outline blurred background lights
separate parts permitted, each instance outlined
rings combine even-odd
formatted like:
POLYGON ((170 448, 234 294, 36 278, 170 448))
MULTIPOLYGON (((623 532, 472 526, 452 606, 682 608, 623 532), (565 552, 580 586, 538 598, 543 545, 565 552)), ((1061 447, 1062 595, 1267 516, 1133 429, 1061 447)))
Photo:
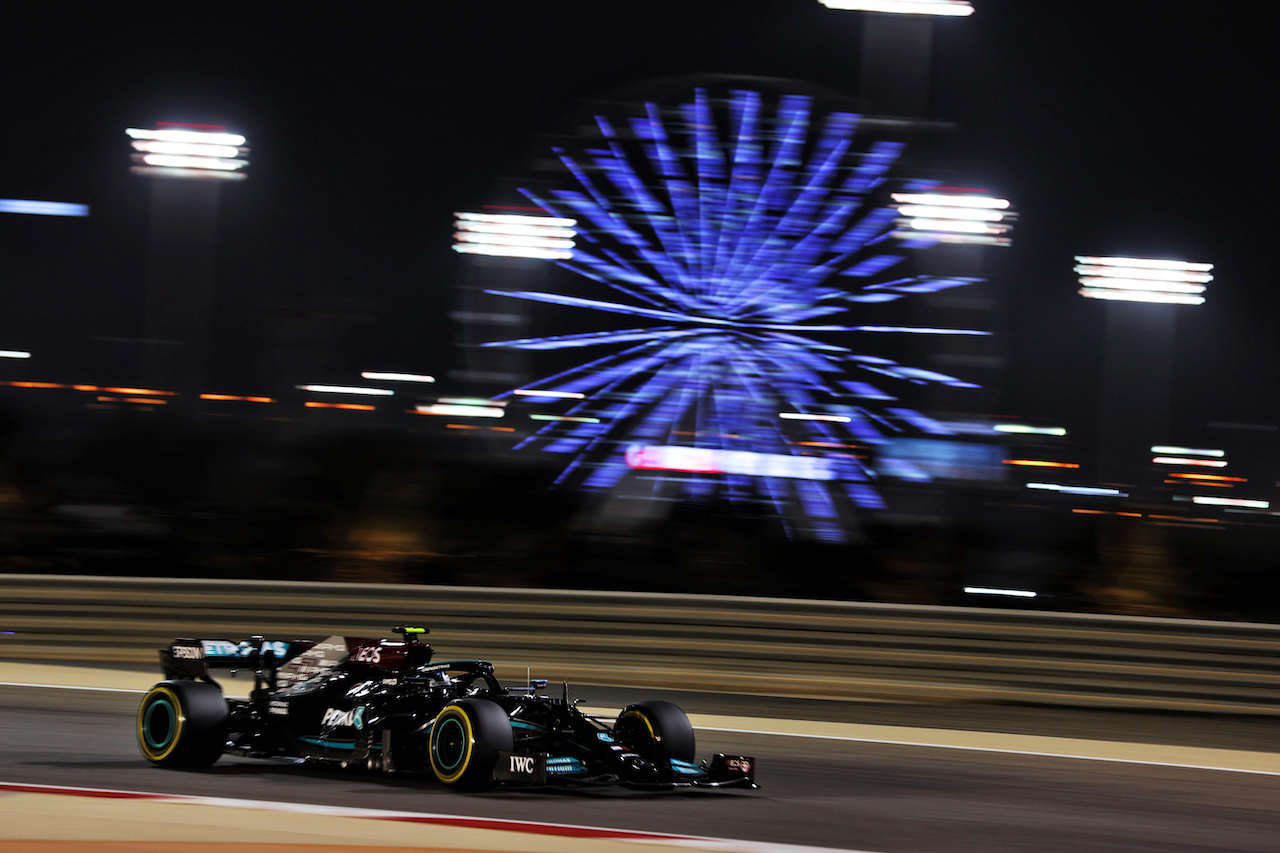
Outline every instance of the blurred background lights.
POLYGON ((1029 598, 1033 598, 1037 597, 1036 591, 1013 589, 966 586, 963 591, 968 594, 974 594, 1029 598))
POLYGON ((403 381, 408 382, 431 383, 435 383, 435 378, 429 375, 387 372, 379 372, 367 371, 361 373, 361 378, 379 381, 403 381))
POLYGON ((179 127, 175 126, 152 129, 126 128, 134 151, 132 172, 155 177, 184 178, 206 178, 239 180, 245 178, 244 169, 248 164, 244 135, 226 132, 224 128, 200 126, 179 127))
POLYGON ((997 432, 1012 434, 1046 435, 1057 436, 1065 436, 1067 433, 1066 429, 1061 427, 1041 427, 1029 425, 1015 424, 996 424, 992 429, 997 432))
POLYGON ((1112 300, 1195 305, 1203 304, 1206 284, 1214 279, 1210 273, 1213 264, 1161 260, 1084 256, 1076 256, 1075 272, 1079 273, 1080 295, 1092 298, 1112 300))
POLYGON ((0 350, 0 358, 5 358, 26 359, 31 357, 31 353, 26 351, 10 350, 0 350))
POLYGON ((557 260, 572 259, 573 253, 576 220, 559 217, 455 212, 455 242, 453 247, 458 253, 557 260))
POLYGON ((0 212, 21 214, 78 217, 87 217, 89 213, 89 205, 70 203, 15 199, 0 199, 0 212))
POLYGON ((823 5, 834 10, 862 11, 950 16, 969 16, 975 11, 968 0, 819 0, 823 5))
POLYGON ((1268 501, 1263 500, 1219 497, 1215 496, 1193 496, 1191 501, 1195 504, 1213 506, 1236 507, 1259 509, 1268 509, 1270 505, 1268 501))
POLYGON ((352 386, 318 385, 303 385, 298 387, 302 390, 320 393, 330 393, 381 396, 390 396, 395 393, 391 390, 352 386))
POLYGON ((420 405, 415 408, 416 413, 426 415, 437 415, 457 417, 470 417, 503 418, 505 413, 503 408, 496 406, 488 406, 441 402, 430 405, 420 405))

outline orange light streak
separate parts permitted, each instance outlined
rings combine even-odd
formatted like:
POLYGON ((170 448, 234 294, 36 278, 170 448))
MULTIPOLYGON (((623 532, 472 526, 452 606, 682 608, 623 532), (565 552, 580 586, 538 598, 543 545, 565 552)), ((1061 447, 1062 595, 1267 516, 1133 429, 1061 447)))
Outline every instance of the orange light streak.
POLYGON ((245 401, 259 403, 271 403, 275 402, 274 398, 257 396, 245 396, 214 394, 201 394, 199 399, 225 401, 245 401))
POLYGON ((1221 475, 1181 472, 1169 473, 1169 477, 1179 478, 1212 481, 1247 482, 1247 478, 1239 477, 1232 477, 1221 475))
POLYGON ((345 403, 334 403, 307 401, 303 406, 311 408, 329 408, 364 411, 375 411, 376 407, 372 405, 345 403))
POLYGON ((124 387, 103 387, 95 389, 101 391, 120 394, 133 395, 168 396, 176 396, 177 392, 168 391, 136 388, 124 387))

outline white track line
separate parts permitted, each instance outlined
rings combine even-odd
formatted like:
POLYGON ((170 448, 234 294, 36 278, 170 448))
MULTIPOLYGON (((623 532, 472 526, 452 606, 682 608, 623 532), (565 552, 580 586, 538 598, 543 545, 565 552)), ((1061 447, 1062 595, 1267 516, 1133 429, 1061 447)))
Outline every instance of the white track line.
MULTIPOLYGON (((1025 750, 1009 748, 917 741, 810 733, 785 732, 721 727, 699 726, 698 730, 737 734, 746 734, 779 737, 789 737, 913 747, 995 753, 1036 757, 1092 761, 1186 769, 1227 772, 1280 777, 1280 770, 1276 770, 1175 762, 1075 753, 1025 750)), ((1143 744, 1158 748, 1158 744, 1143 744)), ((1116 742, 1118 746, 1126 742, 1116 742)))

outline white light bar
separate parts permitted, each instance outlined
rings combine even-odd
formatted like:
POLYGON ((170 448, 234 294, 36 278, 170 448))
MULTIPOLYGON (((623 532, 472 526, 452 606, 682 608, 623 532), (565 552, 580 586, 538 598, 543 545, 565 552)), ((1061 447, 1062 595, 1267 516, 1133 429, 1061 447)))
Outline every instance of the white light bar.
POLYGON ((577 220, 572 219, 546 216, 534 216, 507 214, 488 214, 464 212, 455 212, 455 216, 458 220, 468 222, 505 224, 514 226, 529 225, 554 228, 571 229, 577 224, 577 220))
POLYGON ((841 423, 847 423, 851 422, 851 418, 846 416, 803 413, 795 412, 780 412, 779 417, 783 419, 799 420, 818 421, 841 423))
POLYGON ((454 250, 461 253, 511 257, 522 257, 548 259, 570 259, 573 255, 576 220, 558 217, 456 212, 454 250))
POLYGON ((1237 507, 1264 509, 1269 508, 1269 502, 1261 500, 1219 497, 1213 496, 1192 496, 1192 503, 1203 505, 1237 507))
POLYGON ((1029 598, 1033 598, 1037 597, 1037 592, 1026 590, 1007 589, 965 586, 964 592, 970 594, 981 594, 1029 598))
POLYGON ((1183 455, 1206 456, 1220 458, 1225 456, 1225 451, 1218 449, 1199 449, 1180 446, 1176 446, 1156 445, 1151 447, 1151 452, 1165 455, 1178 454, 1183 455))
POLYGON ((475 406, 437 403, 432 405, 418 406, 414 409, 418 414, 460 417, 473 417, 500 418, 504 417, 505 411, 501 407, 485 406, 475 406))
POLYGON ((1014 424, 998 424, 993 427, 994 431, 1003 433, 1064 436, 1068 433, 1065 428, 1057 427, 1037 427, 1028 425, 1014 424))
POLYGON ((1077 263, 1074 269, 1080 276, 1080 295, 1098 299, 1159 303, 1200 305, 1204 303, 1205 285, 1212 280, 1212 264, 1162 260, 1084 256, 1075 256, 1077 263))
POLYGON ((1158 456, 1153 458, 1152 462, 1156 464, 1181 465, 1204 467, 1222 468, 1228 465, 1227 461, 1180 457, 1158 456))
POLYGON ((531 396, 553 398, 576 399, 585 399, 585 394, 574 392, 570 392, 546 391, 534 389, 516 389, 513 393, 519 396, 531 396))
POLYGON ((1056 491, 1065 494, 1112 497, 1128 497, 1128 494, 1112 488, 1073 486, 1047 483, 1028 483, 1027 488, 1032 489, 1056 491))
POLYGON ((952 208, 970 208, 1003 210, 1009 208, 1010 204, 1009 200, 982 195, 956 195, 937 193, 895 193, 890 197, 899 204, 941 206, 952 208))
POLYGON ((574 253, 570 250, 557 250, 541 248, 479 244, 454 243, 453 250, 460 253, 493 256, 556 260, 565 260, 572 259, 574 253))
POLYGON ((31 357, 31 353, 26 351, 22 351, 0 350, 0 358, 8 358, 25 359, 31 357))
POLYGON ((80 217, 87 217, 89 213, 89 206, 81 204, 30 200, 10 199, 0 199, 0 212, 23 214, 80 217))
POLYGON ((245 136, 237 134, 199 130, 161 129, 154 130, 130 128, 125 131, 130 137, 136 140, 153 140, 165 142, 196 144, 223 145, 237 147, 243 146, 246 142, 245 136))
POLYGON ((940 242, 997 245, 1009 245, 1009 239, 1005 236, 1010 230, 1010 223, 1017 215, 1010 212, 1008 200, 972 193, 956 194, 936 192, 918 192, 914 193, 893 193, 891 197, 902 219, 897 222, 904 229, 893 233, 896 238, 907 240, 928 236, 940 242))
POLYGON ((796 456, 680 446, 654 446, 630 445, 625 452, 625 460, 629 467, 636 469, 677 471, 690 473, 733 474, 751 476, 815 480, 831 480, 836 478, 835 464, 830 460, 822 457, 796 456))
POLYGON ((298 387, 303 390, 314 392, 380 396, 390 396, 395 394, 390 390, 363 387, 320 385, 303 385, 298 387))
POLYGON ((825 6, 834 10, 883 12, 890 13, 923 14, 947 16, 969 16, 975 11, 967 0, 818 0, 825 6))
POLYGON ((568 416, 541 414, 529 414, 530 420, 549 421, 562 421, 588 423, 601 423, 601 419, 592 417, 568 416))
POLYGON ((377 372, 368 371, 360 373, 362 378, 378 381, 405 381, 410 382, 435 383, 435 378, 428 375, 421 375, 417 374, 377 372))
POLYGON ((135 150, 133 172, 155 177, 243 179, 242 171, 249 163, 243 156, 246 151, 244 135, 206 130, 182 129, 149 129, 129 128, 125 130, 132 140, 132 146, 135 150))

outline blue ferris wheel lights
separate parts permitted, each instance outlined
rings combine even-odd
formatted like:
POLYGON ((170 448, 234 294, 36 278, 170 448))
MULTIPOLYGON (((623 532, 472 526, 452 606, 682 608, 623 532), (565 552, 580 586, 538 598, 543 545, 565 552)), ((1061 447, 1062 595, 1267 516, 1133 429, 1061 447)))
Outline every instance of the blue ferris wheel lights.
MULTIPOLYGON (((887 418, 849 401, 896 402, 882 382, 976 388, 975 382, 854 351, 868 334, 987 336, 989 331, 875 324, 859 315, 875 304, 979 283, 979 278, 905 273, 906 249, 939 241, 935 233, 910 234, 884 188, 905 147, 901 142, 880 140, 859 145, 863 119, 853 112, 831 111, 815 120, 812 98, 782 94, 770 111, 761 92, 739 89, 717 98, 702 90, 672 109, 651 102, 621 119, 596 115, 597 138, 553 148, 566 181, 546 189, 520 191, 551 217, 576 221, 573 248, 554 262, 586 286, 591 296, 548 290, 487 288, 486 294, 627 321, 611 328, 487 341, 482 347, 568 353, 594 347, 605 353, 533 381, 529 388, 494 396, 567 403, 569 411, 543 424, 516 445, 569 457, 557 481, 599 491, 617 488, 625 479, 652 475, 654 495, 671 488, 698 499, 714 495, 770 508, 790 531, 826 541, 842 540, 841 502, 868 509, 883 506, 868 462, 838 448, 881 445, 908 427, 938 434, 944 425, 902 406, 887 418)), ((923 194, 930 187, 917 183, 903 188, 923 194)))

